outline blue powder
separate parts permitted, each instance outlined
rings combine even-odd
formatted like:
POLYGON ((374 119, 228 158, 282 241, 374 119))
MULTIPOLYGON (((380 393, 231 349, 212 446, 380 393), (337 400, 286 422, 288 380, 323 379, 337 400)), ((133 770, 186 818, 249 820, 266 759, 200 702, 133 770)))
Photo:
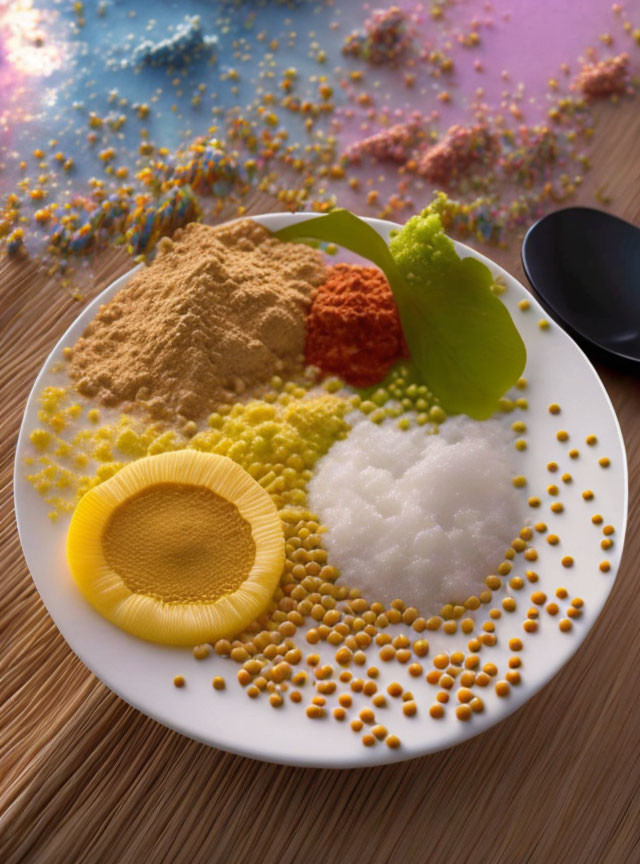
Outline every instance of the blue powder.
POLYGON ((215 55, 219 39, 214 35, 204 35, 201 25, 199 16, 186 16, 184 21, 178 26, 173 36, 156 42, 146 40, 140 43, 133 53, 132 58, 132 64, 136 66, 167 67, 185 67, 198 57, 215 55))

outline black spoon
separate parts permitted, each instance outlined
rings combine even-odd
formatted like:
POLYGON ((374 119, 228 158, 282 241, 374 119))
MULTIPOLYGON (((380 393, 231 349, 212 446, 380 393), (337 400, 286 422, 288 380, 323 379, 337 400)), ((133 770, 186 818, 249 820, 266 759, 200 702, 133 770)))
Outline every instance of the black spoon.
POLYGON ((621 219, 594 208, 573 207, 554 212, 542 218, 529 229, 523 241, 522 257, 525 274, 545 307, 572 335, 620 358, 640 362, 640 229, 621 219))

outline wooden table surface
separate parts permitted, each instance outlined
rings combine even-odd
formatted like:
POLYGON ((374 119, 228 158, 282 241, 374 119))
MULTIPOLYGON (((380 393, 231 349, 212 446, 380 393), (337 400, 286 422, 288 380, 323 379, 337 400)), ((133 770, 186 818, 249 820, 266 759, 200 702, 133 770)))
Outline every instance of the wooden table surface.
MULTIPOLYGON (((28 390, 47 353, 78 312, 78 304, 29 265, 5 265, 0 272, 1 484, 0 739, 0 860, 4 862, 194 862, 310 862, 404 862, 474 862, 492 864, 529 862, 620 863, 640 861, 640 600, 636 563, 640 548, 640 391, 637 374, 597 365, 620 418, 629 456, 631 492, 628 531, 622 567, 604 612, 580 650, 556 678, 514 716, 457 748, 395 766, 348 771, 298 769, 265 764, 220 752, 184 738, 138 713, 106 689, 71 653, 45 611, 22 558, 13 517, 12 476, 15 441, 28 390)), ((599 108, 592 169, 578 200, 593 205, 595 188, 604 187, 615 213, 640 224, 640 116, 637 99, 624 106, 599 108)), ((106 258, 99 282, 102 286, 129 266, 123 255, 106 258)), ((506 253, 490 254, 523 280, 517 240, 506 253)))

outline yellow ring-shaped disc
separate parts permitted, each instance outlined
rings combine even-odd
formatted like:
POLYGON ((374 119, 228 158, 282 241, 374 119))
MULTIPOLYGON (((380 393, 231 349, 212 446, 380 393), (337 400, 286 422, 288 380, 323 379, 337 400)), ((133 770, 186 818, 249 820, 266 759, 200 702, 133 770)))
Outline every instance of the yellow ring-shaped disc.
POLYGON ((108 480, 88 492, 75 508, 67 538, 67 556, 73 577, 87 600, 107 619, 133 635, 163 644, 192 645, 235 636, 267 609, 284 567, 284 537, 280 518, 270 496, 241 466, 226 457, 188 449, 146 457, 129 464, 108 480))

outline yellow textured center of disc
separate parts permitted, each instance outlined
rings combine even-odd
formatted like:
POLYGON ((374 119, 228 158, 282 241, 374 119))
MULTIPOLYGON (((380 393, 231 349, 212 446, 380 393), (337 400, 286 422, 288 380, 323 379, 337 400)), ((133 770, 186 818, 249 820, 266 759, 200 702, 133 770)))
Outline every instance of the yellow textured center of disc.
POLYGON ((254 563, 256 550, 249 523, 241 516, 236 506, 205 487, 176 483, 162 483, 148 488, 134 495, 119 505, 108 520, 102 536, 103 552, 108 563, 133 593, 146 594, 168 602, 213 602, 221 596, 235 591, 246 579, 254 563))

